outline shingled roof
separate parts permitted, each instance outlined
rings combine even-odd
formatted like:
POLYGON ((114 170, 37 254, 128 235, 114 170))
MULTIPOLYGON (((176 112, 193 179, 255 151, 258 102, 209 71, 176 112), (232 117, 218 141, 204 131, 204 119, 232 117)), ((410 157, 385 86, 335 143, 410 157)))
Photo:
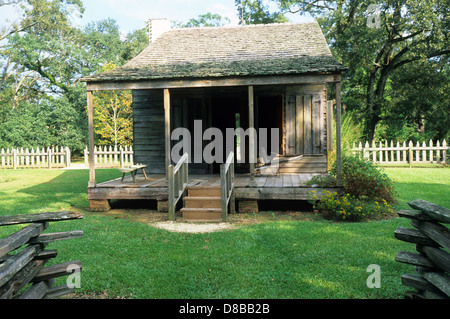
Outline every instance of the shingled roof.
POLYGON ((326 72, 340 72, 347 69, 332 56, 318 22, 297 24, 275 24, 229 27, 199 28, 191 28, 173 29, 164 33, 137 56, 124 66, 114 70, 83 78, 82 81, 130 81, 164 79, 177 79, 210 78, 273 75, 287 75, 326 72))

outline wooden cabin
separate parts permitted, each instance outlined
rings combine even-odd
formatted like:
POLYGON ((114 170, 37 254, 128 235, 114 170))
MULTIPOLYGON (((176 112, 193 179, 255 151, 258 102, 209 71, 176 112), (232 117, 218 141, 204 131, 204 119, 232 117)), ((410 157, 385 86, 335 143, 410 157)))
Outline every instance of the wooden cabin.
POLYGON ((134 162, 145 165, 146 176, 139 174, 132 181, 132 177, 96 184, 94 158, 90 156, 90 180, 88 190, 92 210, 109 209, 108 201, 114 199, 152 199, 158 201, 158 210, 169 210, 169 217, 173 220, 176 208, 181 208, 182 217, 187 220, 225 220, 229 212, 258 211, 258 202, 264 200, 306 200, 314 188, 305 184, 313 175, 327 172, 327 152, 336 146, 339 172, 340 164, 340 90, 341 72, 346 69, 332 55, 318 23, 259 25, 228 27, 171 29, 167 20, 150 20, 150 44, 145 50, 123 67, 107 72, 83 78, 87 85, 89 125, 89 153, 94 154, 93 113, 93 90, 133 90, 134 146, 134 162), (218 154, 217 147, 214 162, 193 158, 205 149, 210 141, 197 139, 210 128, 217 128, 224 134, 230 128, 254 129, 247 135, 234 138, 233 149, 223 147, 218 154), (177 143, 172 134, 176 128, 187 128, 193 139, 175 161, 171 153, 177 143), (257 148, 258 138, 253 132, 263 129, 277 129, 278 137, 268 136, 271 142, 257 148), (328 101, 327 90, 330 84, 335 86, 336 142, 332 139, 333 103, 328 101), (277 166, 267 165, 268 153, 270 160, 277 166), (191 150, 186 157, 182 157, 186 149, 191 150), (256 163, 249 158, 260 159, 256 163))

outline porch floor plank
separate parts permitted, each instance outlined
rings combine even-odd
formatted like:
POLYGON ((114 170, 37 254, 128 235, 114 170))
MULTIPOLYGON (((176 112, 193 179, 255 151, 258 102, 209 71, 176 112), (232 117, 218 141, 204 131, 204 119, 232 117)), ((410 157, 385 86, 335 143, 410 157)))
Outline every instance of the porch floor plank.
MULTIPOLYGON (((307 187, 306 182, 312 178, 315 174, 305 174, 285 174, 269 175, 255 176, 254 179, 255 182, 252 186, 250 182, 251 180, 249 174, 236 174, 235 179, 235 187, 254 188, 282 188, 303 187, 307 187)), ((150 174, 147 179, 138 174, 136 177, 136 182, 133 182, 131 176, 126 176, 123 183, 120 178, 96 184, 96 188, 163 188, 168 187, 168 183, 164 174, 150 174)), ((216 187, 220 186, 220 176, 216 174, 217 175, 189 175, 189 186, 199 186, 216 187)))

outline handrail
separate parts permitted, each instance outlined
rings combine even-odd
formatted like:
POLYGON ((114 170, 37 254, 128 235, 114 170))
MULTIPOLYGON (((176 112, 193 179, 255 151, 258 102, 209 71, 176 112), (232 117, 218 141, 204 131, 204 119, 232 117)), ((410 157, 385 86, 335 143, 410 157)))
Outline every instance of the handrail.
POLYGON ((225 164, 222 164, 220 168, 221 180, 221 189, 222 211, 222 221, 227 221, 228 205, 230 205, 230 210, 233 214, 235 210, 234 191, 235 176, 234 171, 234 154, 235 153, 231 152, 228 157, 225 164))
POLYGON ((175 209, 176 205, 183 195, 187 187, 188 183, 188 155, 189 154, 185 153, 178 162, 175 167, 173 165, 169 165, 168 170, 168 186, 169 190, 168 200, 169 220, 175 220, 175 209))

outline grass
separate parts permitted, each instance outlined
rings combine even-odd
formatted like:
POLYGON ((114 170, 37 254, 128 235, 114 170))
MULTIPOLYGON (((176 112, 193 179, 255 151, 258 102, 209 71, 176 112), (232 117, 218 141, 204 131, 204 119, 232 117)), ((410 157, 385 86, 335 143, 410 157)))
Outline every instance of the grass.
MULTIPOLYGON (((0 174, 0 215, 40 213, 46 211, 74 210, 83 212, 84 216, 82 220, 51 223, 49 231, 84 230, 84 238, 52 243, 48 248, 59 250, 54 263, 81 259, 83 266, 81 285, 77 297, 161 299, 202 298, 345 299, 403 298, 406 288, 400 284, 400 275, 413 271, 411 267, 394 261, 395 255, 402 250, 414 251, 413 247, 394 238, 393 233, 398 226, 409 226, 409 221, 399 218, 358 223, 332 222, 307 212, 271 212, 241 217, 245 222, 235 229, 220 232, 199 234, 174 233, 151 226, 155 211, 147 209, 120 208, 107 213, 93 213, 88 211, 89 205, 86 192, 88 170, 2 170, 0 174), (366 284, 369 264, 378 264, 381 268, 381 289, 369 289, 366 284)), ((407 200, 422 198, 449 207, 450 170, 439 168, 413 169, 385 169, 397 184, 399 199, 398 209, 407 208, 407 200)), ((118 170, 97 170, 98 182, 118 177, 118 170)), ((0 239, 22 227, 18 226, 0 227, 0 239)))
POLYGON ((385 167, 384 170, 396 184, 396 191, 399 193, 397 209, 411 209, 406 203, 415 199, 423 199, 445 207, 450 207, 450 167, 440 168, 432 168, 428 167, 420 168, 391 168, 385 167))

